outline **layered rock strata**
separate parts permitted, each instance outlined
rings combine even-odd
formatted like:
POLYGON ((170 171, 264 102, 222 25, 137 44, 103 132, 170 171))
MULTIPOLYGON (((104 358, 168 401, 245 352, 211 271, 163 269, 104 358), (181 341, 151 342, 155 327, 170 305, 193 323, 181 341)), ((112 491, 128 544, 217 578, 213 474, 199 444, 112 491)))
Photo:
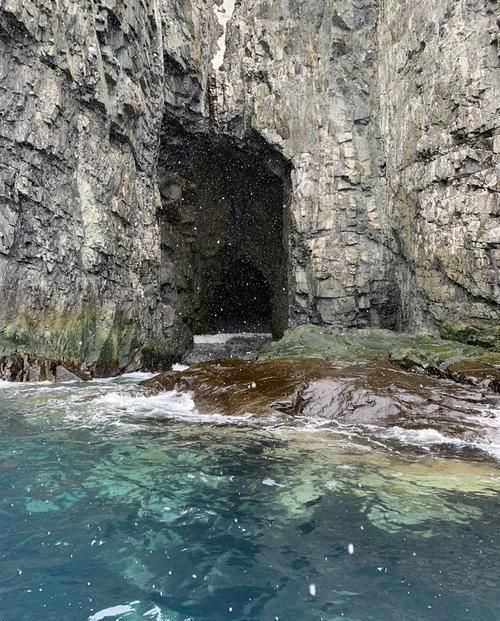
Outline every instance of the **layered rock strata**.
POLYGON ((159 136, 167 100, 177 96, 170 66, 175 62, 196 63, 192 58, 204 37, 195 24, 204 23, 207 11, 191 12, 185 2, 146 0, 118 3, 106 0, 93 3, 65 1, 59 3, 3 0, 0 4, 0 274, 2 300, 0 305, 1 339, 4 352, 28 352, 51 358, 66 357, 102 375, 177 356, 185 345, 176 338, 175 308, 163 303, 159 292, 160 272, 160 240, 157 214, 161 206, 156 174, 159 136))
POLYGON ((0 0, 0 318, 2 354, 27 353, 74 362, 99 374, 167 363, 189 348, 193 331, 207 321, 202 311, 214 302, 207 293, 224 281, 224 271, 205 267, 219 262, 217 243, 236 250, 233 258, 258 271, 269 283, 269 301, 276 335, 288 325, 309 322, 345 327, 374 326, 409 330, 434 329, 457 338, 495 339, 500 315, 499 263, 500 259, 500 105, 499 10, 494 0, 443 0, 415 3, 392 0, 326 0, 322 2, 239 0, 227 25, 225 59, 220 68, 221 9, 232 4, 198 0, 66 1, 0 0), (279 196, 261 221, 254 198, 257 194, 279 196), (255 192, 243 174, 229 180, 227 169, 258 171, 255 192))

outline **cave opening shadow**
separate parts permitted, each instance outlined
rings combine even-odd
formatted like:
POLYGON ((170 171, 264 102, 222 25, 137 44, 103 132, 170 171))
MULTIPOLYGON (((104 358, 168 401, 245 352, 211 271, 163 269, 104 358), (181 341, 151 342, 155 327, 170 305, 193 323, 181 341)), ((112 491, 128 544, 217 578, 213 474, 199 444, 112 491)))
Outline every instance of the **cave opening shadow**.
POLYGON ((239 332, 272 333, 272 315, 271 288, 261 273, 247 261, 237 258, 230 261, 226 268, 224 278, 214 289, 211 298, 207 301, 206 318, 207 332, 239 332))
POLYGON ((159 159, 159 185, 162 201, 160 215, 162 262, 161 294, 164 302, 175 309, 177 321, 191 334, 226 332, 267 332, 280 339, 288 325, 289 209, 291 190, 291 167, 288 161, 261 137, 256 136, 240 141, 221 136, 188 133, 170 120, 164 126, 159 159))

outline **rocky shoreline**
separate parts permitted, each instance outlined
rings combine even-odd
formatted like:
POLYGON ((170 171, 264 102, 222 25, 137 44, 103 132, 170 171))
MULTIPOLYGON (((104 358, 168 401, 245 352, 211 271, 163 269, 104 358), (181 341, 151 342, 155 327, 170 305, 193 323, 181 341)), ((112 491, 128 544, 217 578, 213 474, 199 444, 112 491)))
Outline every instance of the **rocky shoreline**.
MULTIPOLYGON (((311 325, 303 325, 287 332, 281 340, 270 343, 268 335, 231 335, 226 339, 221 335, 207 338, 184 356, 183 360, 195 370, 201 364, 204 369, 211 360, 215 366, 227 358, 234 361, 247 360, 249 365, 278 360, 289 360, 307 367, 314 360, 317 368, 328 368, 332 364, 368 364, 424 374, 431 377, 446 379, 462 384, 478 387, 486 392, 500 393, 500 353, 497 341, 484 335, 483 341, 488 343, 488 347, 442 339, 431 334, 410 335, 384 330, 362 330, 342 331, 311 325)), ((63 368, 74 379, 86 380, 95 377, 104 377, 118 374, 103 372, 64 358, 49 358, 22 353, 0 356, 0 379, 11 381, 38 381, 55 380, 57 375, 64 377, 63 368)), ((171 386, 173 378, 182 378, 182 374, 170 370, 172 365, 170 361, 152 361, 148 364, 127 370, 165 371, 155 382, 164 381, 166 386, 171 386)))
POLYGON ((467 442, 479 435, 485 412, 500 408, 500 354, 496 351, 439 339, 427 335, 411 336, 382 331, 362 331, 343 333, 310 326, 302 326, 287 333, 283 339, 266 347, 251 360, 211 360, 194 364, 187 369, 162 373, 141 383, 150 395, 165 391, 189 392, 202 419, 205 414, 218 414, 235 417, 251 414, 255 416, 298 417, 318 421, 335 421, 339 424, 430 431, 467 442))

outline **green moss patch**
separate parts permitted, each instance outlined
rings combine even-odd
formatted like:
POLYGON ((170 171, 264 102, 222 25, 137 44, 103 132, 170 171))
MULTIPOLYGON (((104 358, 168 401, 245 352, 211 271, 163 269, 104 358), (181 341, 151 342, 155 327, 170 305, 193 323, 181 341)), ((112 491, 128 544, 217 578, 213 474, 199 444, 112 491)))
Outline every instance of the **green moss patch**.
POLYGON ((139 326, 135 320, 119 309, 90 306, 77 312, 61 314, 46 311, 36 316, 22 313, 0 326, 0 356, 11 358, 17 355, 34 357, 58 361, 70 368, 86 368, 101 376, 116 374, 141 359, 141 346, 139 326))
POLYGON ((463 382, 483 385, 496 391, 500 389, 500 353, 493 349, 466 344, 455 340, 446 340, 430 334, 413 335, 401 334, 385 330, 361 330, 341 332, 336 330, 310 325, 303 325, 287 332, 283 339, 271 345, 260 353, 262 359, 287 358, 318 358, 326 360, 369 362, 382 358, 388 359, 404 368, 419 368, 429 373, 463 382))

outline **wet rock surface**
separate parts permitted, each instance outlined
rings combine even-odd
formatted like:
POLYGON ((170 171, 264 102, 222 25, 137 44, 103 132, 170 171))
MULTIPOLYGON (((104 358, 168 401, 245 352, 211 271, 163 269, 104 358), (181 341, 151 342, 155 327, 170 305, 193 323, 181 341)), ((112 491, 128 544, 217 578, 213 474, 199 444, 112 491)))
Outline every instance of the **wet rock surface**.
POLYGON ((0 380, 15 382, 29 382, 52 381, 56 383, 62 383, 70 381, 75 382, 86 381, 90 379, 90 375, 82 371, 69 363, 40 357, 18 354, 16 355, 0 357, 0 380))
POLYGON ((400 369, 386 361, 359 363, 336 363, 313 359, 276 359, 265 361, 222 361, 201 363, 181 372, 167 372, 143 383, 150 390, 174 390, 190 392, 200 412, 237 416, 248 414, 261 415, 281 415, 339 422, 348 425, 369 425, 407 429, 433 429, 449 436, 470 440, 481 428, 480 418, 487 408, 500 404, 500 398, 475 388, 461 386, 455 383, 400 369), (474 416, 478 416, 477 423, 470 422, 474 416))
POLYGON ((251 359, 255 358, 258 352, 271 343, 272 339, 272 334, 246 333, 240 334, 195 335, 193 349, 186 354, 182 359, 183 364, 190 365, 210 360, 231 359, 251 359))
POLYGON ((153 392, 170 391, 187 392, 192 396, 201 420, 204 414, 217 414, 232 417, 251 415, 279 420, 288 417, 310 420, 316 425, 322 421, 352 428, 358 426, 380 428, 402 432, 421 432, 466 443, 476 441, 490 424, 489 418, 500 405, 500 357, 494 351, 444 340, 430 335, 410 336, 379 330, 364 330, 341 332, 313 326, 300 326, 286 334, 282 340, 268 345, 252 360, 215 360, 194 364, 183 371, 172 371, 161 374, 143 383, 146 389, 153 392))

